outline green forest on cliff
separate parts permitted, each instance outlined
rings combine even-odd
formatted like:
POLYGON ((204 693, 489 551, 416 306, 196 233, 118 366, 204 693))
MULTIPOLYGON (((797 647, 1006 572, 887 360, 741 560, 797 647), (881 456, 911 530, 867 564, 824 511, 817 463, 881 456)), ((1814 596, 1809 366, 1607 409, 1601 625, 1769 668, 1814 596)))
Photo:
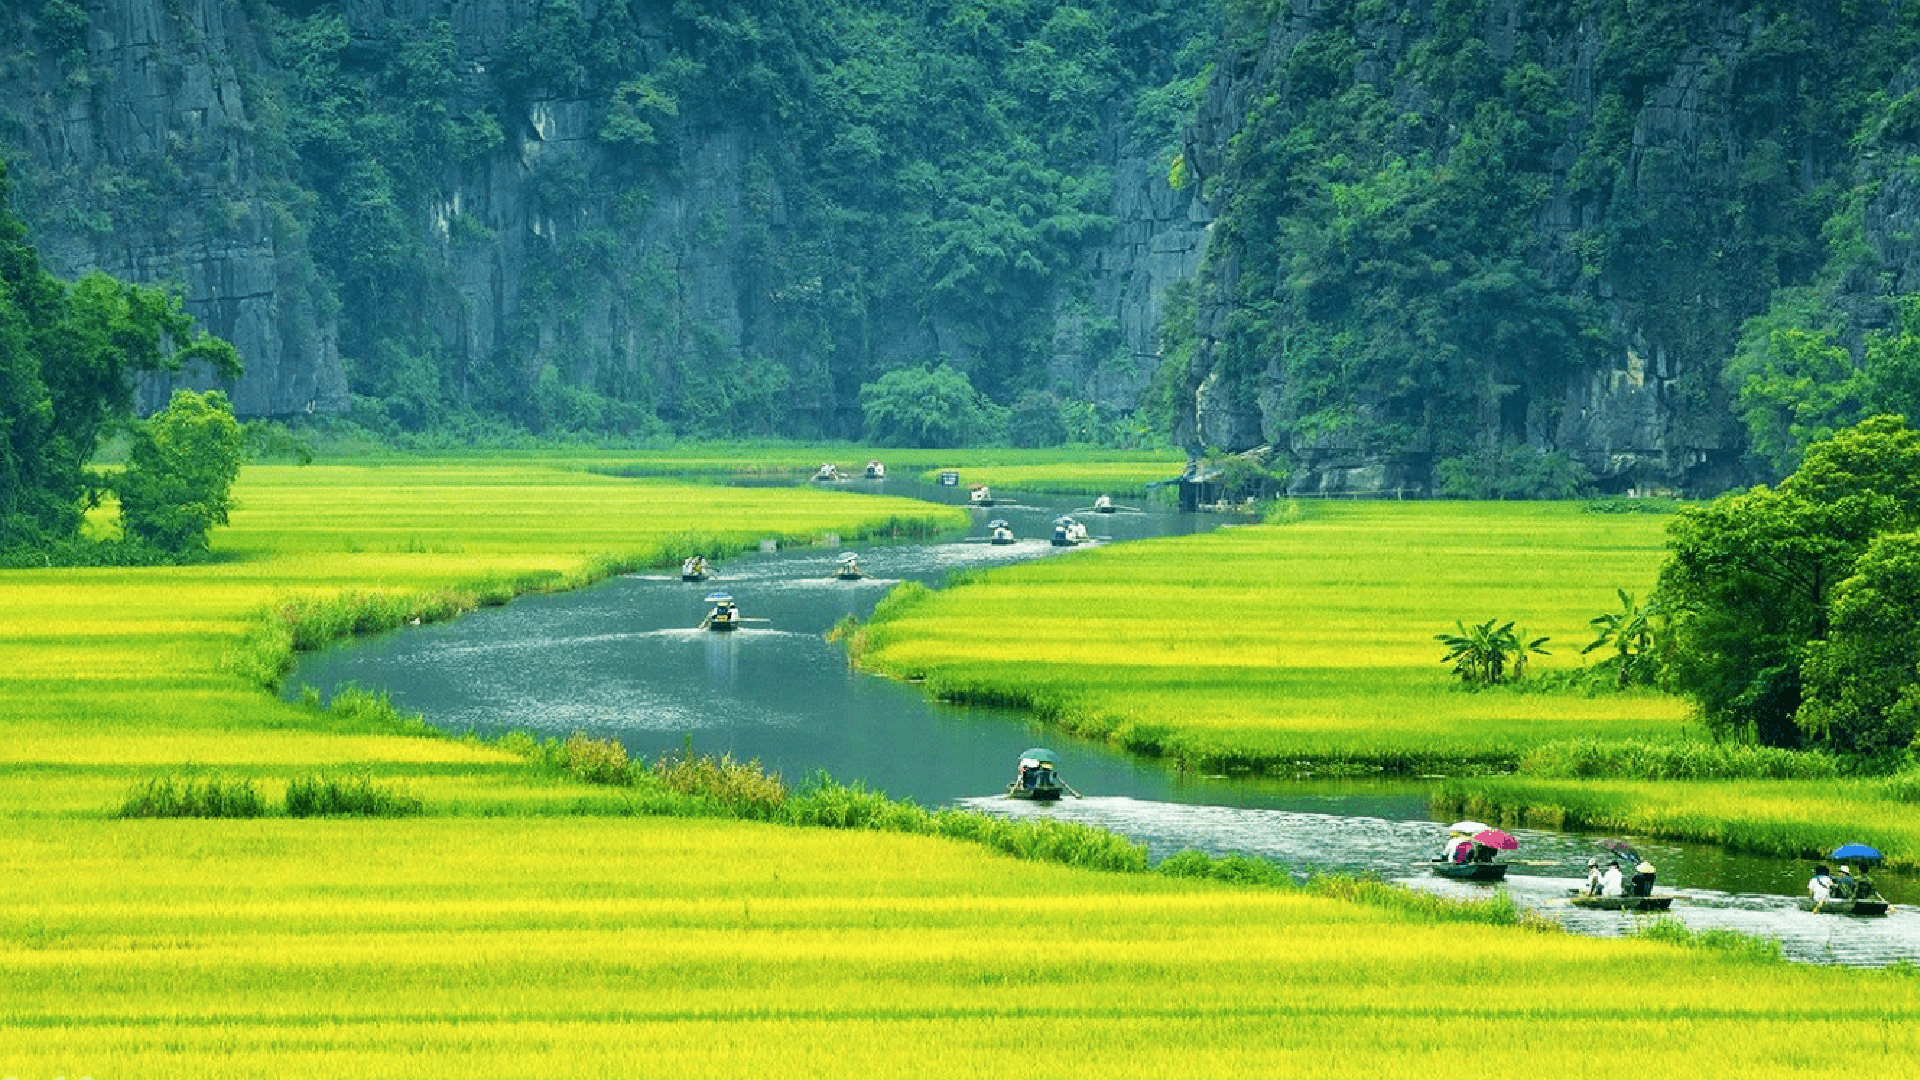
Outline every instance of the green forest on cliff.
MULTIPOLYGON (((1592 1, 1542 6, 1448 0, 1419 5, 1359 1, 1315 5, 1278 49, 1268 11, 1238 14, 1224 62, 1250 90, 1250 105, 1221 149, 1195 164, 1217 213, 1207 301, 1224 308, 1195 372, 1225 378, 1264 419, 1268 435, 1299 445, 1342 444, 1380 455, 1423 454, 1469 478, 1494 474, 1514 448, 1552 449, 1572 384, 1651 346, 1677 355, 1669 408, 1695 445, 1741 447, 1740 419, 1767 445, 1763 468, 1789 471, 1807 440, 1875 410, 1857 400, 1793 434, 1785 432, 1811 381, 1848 376, 1870 331, 1901 329, 1891 294, 1898 272, 1864 238, 1867 203, 1913 168, 1916 110, 1912 66, 1920 15, 1910 4, 1882 3, 1592 1), (1808 330, 1841 353, 1838 369, 1817 370, 1771 342, 1778 329, 1808 330)), ((1872 405, 1909 413, 1916 399, 1890 386, 1872 405)), ((1176 360, 1193 356, 1195 344, 1175 338, 1176 360)))
MULTIPOLYGON (((1329 0, 1302 6, 1259 0, 935 0, 397 0, 375 8, 329 0, 251 0, 241 5, 252 51, 233 60, 277 248, 308 254, 315 327, 283 303, 284 334, 336 339, 353 421, 379 433, 520 431, 626 437, 867 437, 862 393, 884 379, 966 380, 980 396, 966 439, 1127 441, 1157 432, 1195 450, 1275 444, 1309 467, 1315 453, 1389 463, 1419 488, 1485 496, 1561 494, 1594 479, 1706 491, 1790 471, 1807 443, 1875 411, 1914 413, 1911 204, 1920 147, 1920 10, 1895 0, 1562 0, 1329 0), (1165 299, 1158 376, 1100 291, 1136 268, 1112 265, 1117 175, 1125 163, 1165 177, 1212 216, 1204 264, 1165 299)), ((35 0, 11 18, 23 33, 0 75, 41 89, 3 117, 6 144, 109 90, 107 17, 77 0, 35 0)), ((91 203, 58 206, 73 178, 15 167, 39 227, 95 240, 120 234, 195 189, 171 150, 154 163, 112 147, 81 182, 91 203)), ((184 53, 205 48, 206 4, 117 2, 173 23, 184 53)))
MULTIPOLYGON (((1102 140, 1117 121, 1146 150, 1168 161, 1203 75, 1216 18, 1202 6, 1157 2, 902 3, 847 0, 660 4, 539 0, 482 79, 471 77, 444 16, 395 30, 381 49, 353 40, 335 4, 289 4, 271 22, 284 80, 260 91, 272 148, 288 156, 301 187, 287 194, 347 312, 341 339, 361 413, 415 429, 466 406, 540 428, 642 429, 663 420, 678 434, 857 435, 837 416, 793 404, 853 400, 877 376, 868 330, 875 311, 936 313, 965 339, 973 384, 1001 404, 1053 390, 1045 370, 1055 299, 1087 274, 1076 258, 1088 239, 1110 225, 1102 140), (430 289, 439 257, 436 238, 415 226, 441 198, 449 167, 497 150, 516 117, 552 98, 591 101, 606 154, 593 174, 583 158, 542 159, 532 182, 547 215, 565 220, 587 199, 611 199, 605 223, 557 237, 524 305, 532 316, 578 301, 580 278, 611 279, 641 326, 639 353, 587 363, 564 350, 529 382, 522 350, 508 349, 468 371, 448 367, 434 338, 430 289), (741 128, 751 146, 745 218, 699 222, 706 240, 732 243, 782 342, 731 354, 717 326, 666 327, 676 283, 658 257, 625 249, 619 232, 644 217, 658 190, 682 183, 681 145, 699 128, 741 128)), ((447 227, 454 244, 492 242, 484 222, 454 214, 447 227)), ((531 316, 516 332, 530 353, 540 330, 531 316)))

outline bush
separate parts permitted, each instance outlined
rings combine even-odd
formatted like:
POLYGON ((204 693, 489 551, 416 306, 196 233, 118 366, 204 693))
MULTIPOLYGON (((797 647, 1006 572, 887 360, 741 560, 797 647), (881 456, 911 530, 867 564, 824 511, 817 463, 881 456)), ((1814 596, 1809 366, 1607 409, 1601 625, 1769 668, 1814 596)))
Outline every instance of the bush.
POLYGON ((114 816, 124 818, 256 818, 266 815, 266 804, 249 780, 227 780, 217 776, 202 778, 175 778, 170 776, 150 780, 131 791, 114 816))
POLYGON ((763 769, 758 759, 738 763, 728 755, 717 758, 685 751, 680 754, 664 754, 655 762, 652 771, 653 778, 665 789, 706 798, 735 815, 755 819, 769 819, 787 801, 787 791, 779 775, 763 769))
POLYGON ((227 523, 232 503, 230 492, 243 460, 244 437, 225 394, 216 390, 199 393, 177 389, 167 409, 146 421, 134 423, 130 461, 113 485, 119 496, 123 526, 128 536, 169 553, 190 555, 206 553, 212 527, 227 523))
POLYGON ((577 780, 591 784, 629 786, 634 782, 628 753, 624 745, 614 739, 595 739, 575 731, 564 744, 563 766, 565 771, 577 780))
POLYGON ((367 773, 357 773, 341 776, 324 774, 294 780, 288 787, 285 802, 287 816, 298 818, 325 816, 396 817, 417 816, 424 812, 424 801, 415 796, 377 787, 367 773))

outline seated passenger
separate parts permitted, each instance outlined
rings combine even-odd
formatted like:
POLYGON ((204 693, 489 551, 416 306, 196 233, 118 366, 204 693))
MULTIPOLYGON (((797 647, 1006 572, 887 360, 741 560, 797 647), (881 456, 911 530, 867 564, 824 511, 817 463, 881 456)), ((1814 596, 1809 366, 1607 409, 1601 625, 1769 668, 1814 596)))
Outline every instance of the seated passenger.
POLYGON ((1601 895, 1605 897, 1619 897, 1623 895, 1623 876, 1619 862, 1615 859, 1602 874, 1601 882, 1602 886, 1601 895))
POLYGON ((1651 896, 1656 874, 1655 867, 1648 861, 1642 860, 1636 867, 1631 879, 1631 895, 1642 897, 1651 896))
POLYGON ((1813 901, 1817 903, 1826 901, 1832 898, 1835 882, 1829 871, 1828 867, 1823 864, 1817 864, 1814 873, 1808 884, 1809 893, 1813 901))
POLYGON ((1834 899, 1850 900, 1856 898, 1856 882, 1852 875, 1851 867, 1843 864, 1839 868, 1832 887, 1832 895, 1834 899))

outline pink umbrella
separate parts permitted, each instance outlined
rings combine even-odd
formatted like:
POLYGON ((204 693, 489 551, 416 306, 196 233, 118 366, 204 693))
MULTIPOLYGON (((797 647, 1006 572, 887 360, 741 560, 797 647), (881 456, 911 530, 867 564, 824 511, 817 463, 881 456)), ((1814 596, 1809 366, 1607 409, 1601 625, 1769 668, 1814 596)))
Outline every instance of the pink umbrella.
POLYGON ((1471 838, 1474 843, 1499 850, 1511 851, 1517 849, 1519 844, 1516 838, 1502 830, 1490 828, 1475 834, 1471 838))

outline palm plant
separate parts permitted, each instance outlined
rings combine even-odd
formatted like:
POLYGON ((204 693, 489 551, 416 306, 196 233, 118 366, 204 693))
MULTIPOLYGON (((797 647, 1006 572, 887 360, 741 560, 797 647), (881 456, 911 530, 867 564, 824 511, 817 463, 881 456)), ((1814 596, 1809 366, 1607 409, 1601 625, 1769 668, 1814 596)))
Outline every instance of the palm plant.
POLYGON ((1455 634, 1438 634, 1434 637, 1450 649, 1442 661, 1453 663, 1453 672, 1469 685, 1495 685, 1516 680, 1523 675, 1528 655, 1550 655, 1543 646, 1549 637, 1527 638, 1525 631, 1516 631, 1514 621, 1495 627, 1496 620, 1490 619, 1471 628, 1457 621, 1455 634))
POLYGON ((1613 669, 1617 686, 1623 688, 1638 683, 1652 683, 1656 679, 1662 627, 1658 619, 1662 612, 1658 599, 1637 605, 1633 594, 1617 588, 1620 610, 1601 614, 1590 620, 1597 634, 1596 639, 1582 650, 1583 655, 1610 646, 1614 653, 1596 667, 1613 669))

